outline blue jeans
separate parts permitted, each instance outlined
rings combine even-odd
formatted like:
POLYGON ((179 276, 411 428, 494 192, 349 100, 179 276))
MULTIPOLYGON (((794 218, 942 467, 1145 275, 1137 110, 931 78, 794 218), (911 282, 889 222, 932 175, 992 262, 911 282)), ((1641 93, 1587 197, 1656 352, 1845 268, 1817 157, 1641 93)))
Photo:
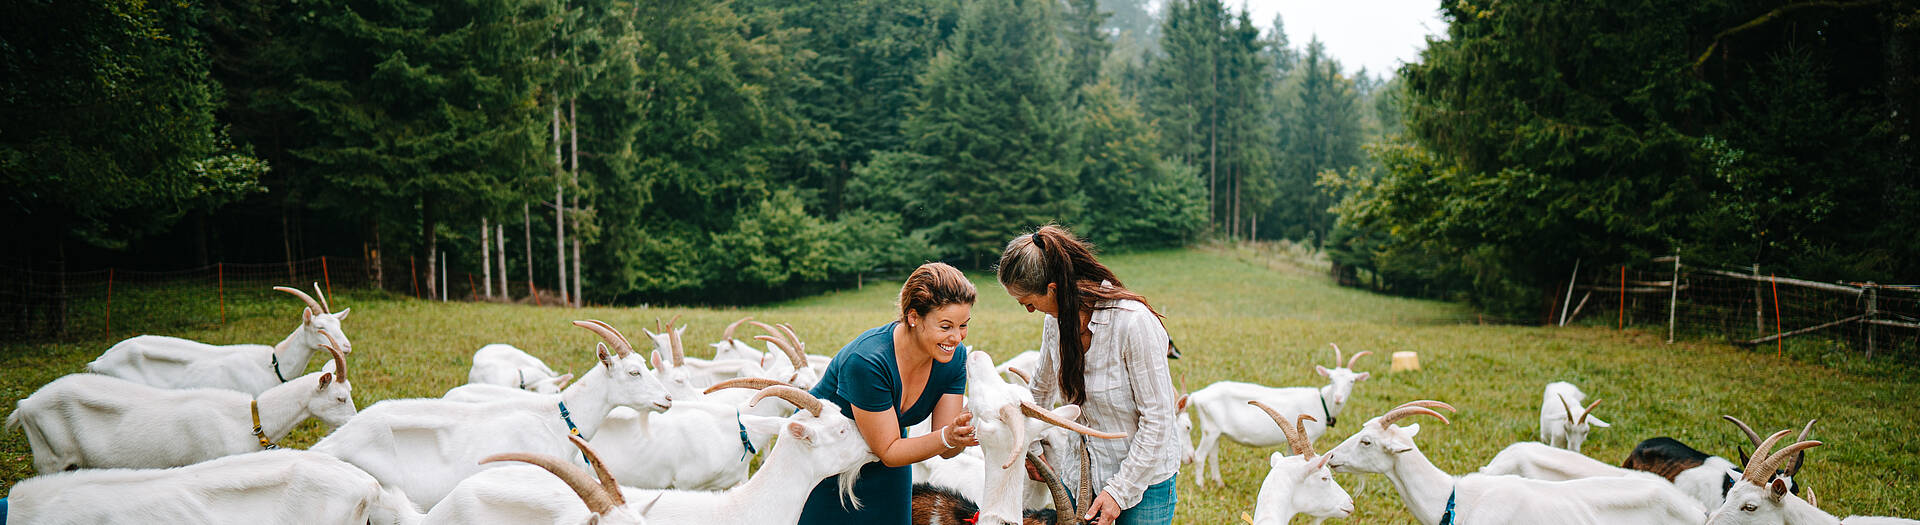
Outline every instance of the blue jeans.
POLYGON ((1124 510, 1115 524, 1120 525, 1168 525, 1173 522, 1174 512, 1177 501, 1176 487, 1177 473, 1165 480, 1150 486, 1144 491, 1141 501, 1132 508, 1124 510))

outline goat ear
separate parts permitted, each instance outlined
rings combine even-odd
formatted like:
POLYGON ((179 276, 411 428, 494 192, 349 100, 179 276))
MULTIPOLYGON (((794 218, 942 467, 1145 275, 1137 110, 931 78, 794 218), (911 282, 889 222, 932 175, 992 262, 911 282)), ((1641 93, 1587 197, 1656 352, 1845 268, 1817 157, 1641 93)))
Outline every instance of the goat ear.
POLYGON ((314 314, 313 310, 310 306, 303 309, 303 323, 307 325, 311 325, 314 314))
POLYGON ((1182 395, 1177 399, 1176 404, 1176 411, 1183 411, 1187 409, 1189 399, 1189 395, 1182 395))
POLYGON ((573 373, 568 373, 550 380, 559 388, 564 388, 574 377, 573 373))
POLYGON ((614 365, 608 348, 604 342, 600 343, 596 343, 596 352, 598 360, 604 365, 608 373, 612 375, 614 365))
POLYGON ((1736 465, 1747 465, 1749 462, 1749 457, 1746 453, 1742 447, 1736 446, 1736 450, 1738 457, 1739 461, 1736 465))
POLYGON ((1768 496, 1774 501, 1778 502, 1789 492, 1789 488, 1784 480, 1776 478, 1770 483, 1768 496))
POLYGON ((674 331, 678 334, 683 336, 688 327, 688 325, 683 325, 675 328, 674 331))
POLYGON ((1611 424, 1604 421, 1597 417, 1589 416, 1588 419, 1588 424, 1593 427, 1602 428, 1607 428, 1611 426, 1611 424))
POLYGON ((1330 377, 1330 373, 1329 370, 1319 365, 1315 365, 1315 369, 1319 375, 1330 377))
POLYGON ((343 321, 347 318, 352 308, 347 308, 335 313, 337 318, 335 319, 343 321))
POLYGON ((1059 418, 1069 421, 1077 420, 1082 414, 1082 410, 1079 405, 1069 404, 1055 408, 1051 412, 1059 418))
POLYGON ((1282 459, 1285 457, 1279 452, 1274 452, 1270 454, 1269 461, 1269 469, 1278 468, 1282 459))
POLYGON ((1370 377, 1370 373, 1363 372, 1356 375, 1354 380, 1357 382, 1366 380, 1370 377))
POLYGON ((1411 423, 1406 425, 1397 427, 1408 437, 1414 437, 1420 432, 1420 425, 1417 423, 1411 423))
POLYGON ((319 379, 318 390, 325 390, 334 380, 334 374, 330 373, 322 373, 319 379))
POLYGON ((786 432, 790 437, 804 441, 809 443, 813 443, 813 432, 806 426, 797 422, 789 422, 787 426, 786 432))
POLYGON ((651 365, 656 370, 662 369, 662 361, 660 351, 656 349, 650 352, 649 351, 651 365))

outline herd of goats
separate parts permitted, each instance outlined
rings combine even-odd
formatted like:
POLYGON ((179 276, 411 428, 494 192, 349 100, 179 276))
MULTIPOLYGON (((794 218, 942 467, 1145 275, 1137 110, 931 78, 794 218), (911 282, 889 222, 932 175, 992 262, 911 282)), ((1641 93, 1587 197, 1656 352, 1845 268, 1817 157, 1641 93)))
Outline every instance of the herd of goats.
MULTIPOLYGON (((728 326, 711 359, 686 358, 681 339, 686 327, 663 324, 644 355, 616 328, 596 320, 572 322, 598 336, 595 366, 576 379, 507 344, 490 344, 475 352, 468 382, 437 398, 383 400, 356 411, 347 362, 353 348, 341 324, 349 315, 297 289, 278 286, 307 303, 300 325, 278 345, 214 345, 149 334, 116 343, 80 373, 60 377, 19 402, 5 427, 25 431, 39 476, 19 481, 0 505, 6 523, 567 523, 711 525, 796 523, 812 487, 838 474, 844 500, 862 465, 876 460, 852 421, 831 403, 808 394, 831 359, 812 354, 791 327, 743 319, 728 326), (314 417, 333 430, 308 450, 281 449, 272 444, 314 417), (764 351, 734 336, 744 322, 763 330, 764 351), (322 350, 332 357, 318 372, 305 373, 309 357, 322 350)), ((1446 421, 1447 403, 1413 400, 1374 418, 1330 451, 1316 454, 1313 444, 1340 415, 1356 383, 1369 377, 1335 349, 1334 368, 1314 367, 1330 384, 1318 387, 1275 388, 1239 382, 1218 382, 1178 399, 1178 434, 1189 438, 1198 420, 1199 444, 1183 439, 1196 484, 1221 483, 1218 442, 1222 437, 1254 447, 1288 447, 1272 454, 1253 512, 1237 517, 1253 525, 1280 525, 1301 514, 1318 521, 1351 516, 1355 504, 1331 472, 1379 473, 1392 482, 1408 512, 1422 524, 1920 524, 1895 517, 1833 517, 1794 484, 1813 424, 1776 452, 1788 429, 1764 438, 1731 416, 1756 449, 1738 462, 1705 454, 1667 437, 1645 440, 1618 468, 1578 452, 1591 427, 1608 427, 1576 386, 1559 381, 1545 387, 1540 419, 1541 441, 1510 445, 1478 472, 1455 477, 1437 468, 1415 444, 1419 424, 1395 425, 1414 415, 1446 421)), ((934 458, 913 466, 915 524, 1075 523, 1090 500, 1086 474, 1074 495, 1032 450, 1036 442, 1085 454, 1085 440, 1125 438, 1078 424, 1079 406, 1037 406, 1026 384, 1039 356, 1029 351, 996 366, 988 355, 968 355, 966 404, 981 444, 952 459, 934 458), (1044 482, 1028 480, 1029 462, 1044 482)))

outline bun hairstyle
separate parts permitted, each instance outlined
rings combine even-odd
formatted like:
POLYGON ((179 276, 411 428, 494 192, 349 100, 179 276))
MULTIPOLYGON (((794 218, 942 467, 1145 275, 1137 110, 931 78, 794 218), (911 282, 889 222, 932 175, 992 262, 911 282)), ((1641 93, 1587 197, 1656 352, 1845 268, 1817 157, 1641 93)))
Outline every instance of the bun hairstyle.
POLYGON ((909 311, 924 317, 933 309, 954 304, 974 304, 977 296, 975 287, 959 270, 945 263, 934 262, 921 265, 908 276, 901 290, 899 321, 905 325, 909 311))
POLYGON ((1058 225, 1049 224, 1030 234, 1018 236, 1008 243, 997 265, 997 275, 1002 286, 1017 295, 1045 295, 1049 284, 1054 285, 1057 313, 1055 317, 1059 335, 1059 382, 1064 402, 1078 404, 1085 401, 1084 371, 1086 350, 1080 344, 1081 314, 1099 308, 1099 303, 1111 300, 1133 300, 1148 305, 1144 297, 1126 289, 1118 278, 1095 258, 1092 247, 1058 225))

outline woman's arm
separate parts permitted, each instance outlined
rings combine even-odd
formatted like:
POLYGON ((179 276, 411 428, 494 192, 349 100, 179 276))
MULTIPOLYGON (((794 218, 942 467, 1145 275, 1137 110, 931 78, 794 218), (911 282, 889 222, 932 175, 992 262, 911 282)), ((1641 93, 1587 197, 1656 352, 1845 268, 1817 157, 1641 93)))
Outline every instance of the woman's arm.
MULTIPOLYGON (((916 463, 937 455, 946 456, 949 452, 957 454, 960 449, 979 444, 970 425, 971 414, 963 413, 958 416, 949 416, 951 423, 937 427, 935 431, 926 435, 901 439, 898 421, 893 412, 871 412, 854 406, 852 410, 857 427, 872 451, 886 466, 895 467, 916 463)), ((936 407, 936 414, 952 400, 957 413, 959 404, 957 395, 945 395, 936 407)))
POLYGON ((950 440, 955 446, 939 453, 941 457, 950 459, 960 454, 966 446, 954 438, 966 439, 977 445, 977 438, 973 434, 971 423, 972 414, 964 411, 964 396, 960 394, 943 394, 934 408, 931 416, 932 426, 937 429, 944 429, 950 426, 954 427, 950 440))

